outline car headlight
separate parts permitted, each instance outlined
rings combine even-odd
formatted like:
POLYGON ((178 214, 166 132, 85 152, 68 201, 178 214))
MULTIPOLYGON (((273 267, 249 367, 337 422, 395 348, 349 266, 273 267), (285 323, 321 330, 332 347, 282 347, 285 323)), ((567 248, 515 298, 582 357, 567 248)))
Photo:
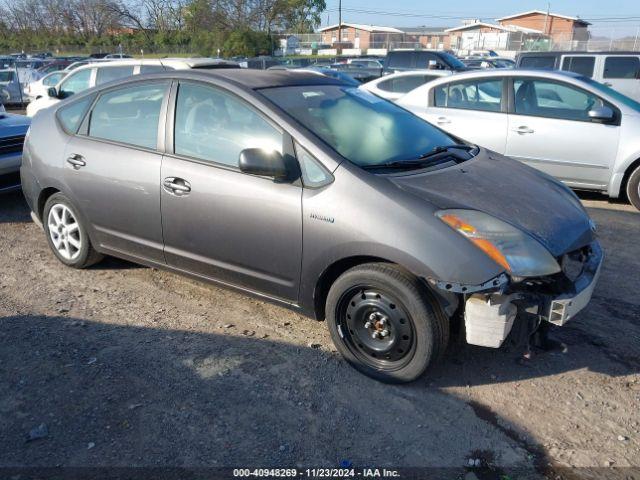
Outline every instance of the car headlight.
POLYGON ((548 275, 561 271, 559 264, 546 248, 528 234, 509 224, 490 215, 479 211, 459 209, 440 210, 435 214, 453 229, 464 236, 513 276, 522 277, 528 277, 548 275))

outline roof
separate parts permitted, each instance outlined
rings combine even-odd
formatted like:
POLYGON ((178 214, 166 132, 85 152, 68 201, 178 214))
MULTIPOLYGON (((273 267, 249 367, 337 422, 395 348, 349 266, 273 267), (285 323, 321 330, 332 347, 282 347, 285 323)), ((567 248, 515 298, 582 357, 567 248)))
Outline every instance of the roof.
POLYGON ((574 21, 577 22, 582 23, 586 25, 590 25, 590 23, 577 17, 573 17, 539 10, 531 10, 529 11, 523 12, 516 14, 503 17, 496 19, 498 22, 512 19, 527 15, 536 14, 548 15, 552 17, 556 17, 574 21))
POLYGON ((209 66, 214 66, 218 65, 227 66, 234 66, 239 67, 239 63, 222 59, 202 58, 173 58, 151 59, 140 59, 130 58, 128 59, 107 59, 89 60, 90 63, 76 62, 78 63, 84 63, 72 71, 89 69, 98 66, 103 66, 114 67, 132 65, 161 65, 171 67, 178 70, 185 69, 203 68, 209 66))
POLYGON ((421 26, 417 27, 398 27, 398 29, 407 34, 420 35, 432 35, 443 34, 447 31, 447 27, 430 27, 421 26))
POLYGON ((518 31, 526 33, 542 33, 542 31, 518 26, 514 25, 504 25, 492 24, 484 22, 476 22, 447 29, 446 32, 460 31, 465 30, 473 29, 479 27, 483 27, 495 29, 510 32, 518 31))
MULTIPOLYGON (((370 25, 350 23, 346 23, 342 22, 342 27, 349 27, 354 28, 360 30, 371 32, 390 33, 403 33, 403 31, 394 27, 390 27, 370 25)), ((327 26, 318 29, 318 32, 322 32, 333 29, 338 28, 339 24, 327 26)))
POLYGON ((290 86, 323 85, 345 85, 342 81, 312 72, 308 72, 292 70, 265 70, 243 69, 224 69, 202 70, 195 69, 167 72, 153 75, 176 75, 194 77, 216 77, 228 81, 246 89, 256 90, 264 88, 290 86))

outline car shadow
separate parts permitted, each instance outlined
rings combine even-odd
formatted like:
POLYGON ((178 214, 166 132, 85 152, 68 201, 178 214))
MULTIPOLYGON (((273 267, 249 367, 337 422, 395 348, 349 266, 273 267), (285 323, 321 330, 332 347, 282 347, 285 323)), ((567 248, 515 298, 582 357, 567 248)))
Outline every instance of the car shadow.
POLYGON ((361 375, 330 351, 244 335, 224 327, 219 334, 99 323, 78 318, 31 315, 16 315, 0 318, 0 407, 4 413, 0 441, 0 466, 169 466, 176 467, 231 466, 330 467, 351 464, 355 467, 426 467, 430 478, 458 478, 471 456, 483 461, 483 467, 475 469, 480 478, 496 478, 518 471, 518 478, 534 477, 546 469, 547 458, 533 439, 521 440, 527 432, 481 407, 421 382, 405 386, 385 385, 361 375), (25 441, 30 431, 43 423, 46 427, 44 438, 25 441))
POLYGON ((22 223, 31 222, 30 212, 28 206, 21 190, 18 190, 0 194, 0 223, 22 223))

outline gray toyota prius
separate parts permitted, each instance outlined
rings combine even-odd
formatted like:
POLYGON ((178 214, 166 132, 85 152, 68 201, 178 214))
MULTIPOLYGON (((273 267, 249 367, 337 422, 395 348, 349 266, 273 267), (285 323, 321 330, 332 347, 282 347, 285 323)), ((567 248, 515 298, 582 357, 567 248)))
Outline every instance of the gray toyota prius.
POLYGON ((53 254, 65 265, 80 269, 94 264, 107 254, 228 286, 289 307, 327 323, 333 342, 346 360, 363 373, 387 382, 413 381, 446 350, 451 330, 471 344, 497 348, 511 335, 529 335, 548 323, 564 325, 589 303, 603 259, 593 223, 572 191, 540 171, 453 137, 398 106, 339 80, 311 72, 228 70, 223 71, 173 71, 125 79, 83 92, 35 115, 26 140, 21 171, 23 189, 35 221, 42 225, 53 254))

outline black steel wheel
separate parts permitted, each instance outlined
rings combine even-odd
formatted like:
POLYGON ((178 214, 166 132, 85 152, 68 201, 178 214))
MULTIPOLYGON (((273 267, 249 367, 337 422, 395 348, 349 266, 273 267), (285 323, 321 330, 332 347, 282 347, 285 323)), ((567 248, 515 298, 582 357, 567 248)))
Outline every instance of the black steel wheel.
POLYGON ((431 362, 443 352, 448 342, 448 320, 439 306, 428 293, 427 286, 409 273, 395 265, 382 263, 371 263, 352 268, 339 277, 332 286, 327 297, 326 308, 328 326, 335 345, 348 362, 361 372, 379 380, 392 383, 409 382, 419 377, 431 362))
POLYGON ((369 363, 383 370, 393 370, 401 367, 409 361, 415 345, 415 338, 413 322, 410 316, 401 305, 399 301, 388 293, 370 285, 361 285, 348 290, 342 295, 338 308, 336 319, 344 341, 354 354, 364 362, 369 363))

